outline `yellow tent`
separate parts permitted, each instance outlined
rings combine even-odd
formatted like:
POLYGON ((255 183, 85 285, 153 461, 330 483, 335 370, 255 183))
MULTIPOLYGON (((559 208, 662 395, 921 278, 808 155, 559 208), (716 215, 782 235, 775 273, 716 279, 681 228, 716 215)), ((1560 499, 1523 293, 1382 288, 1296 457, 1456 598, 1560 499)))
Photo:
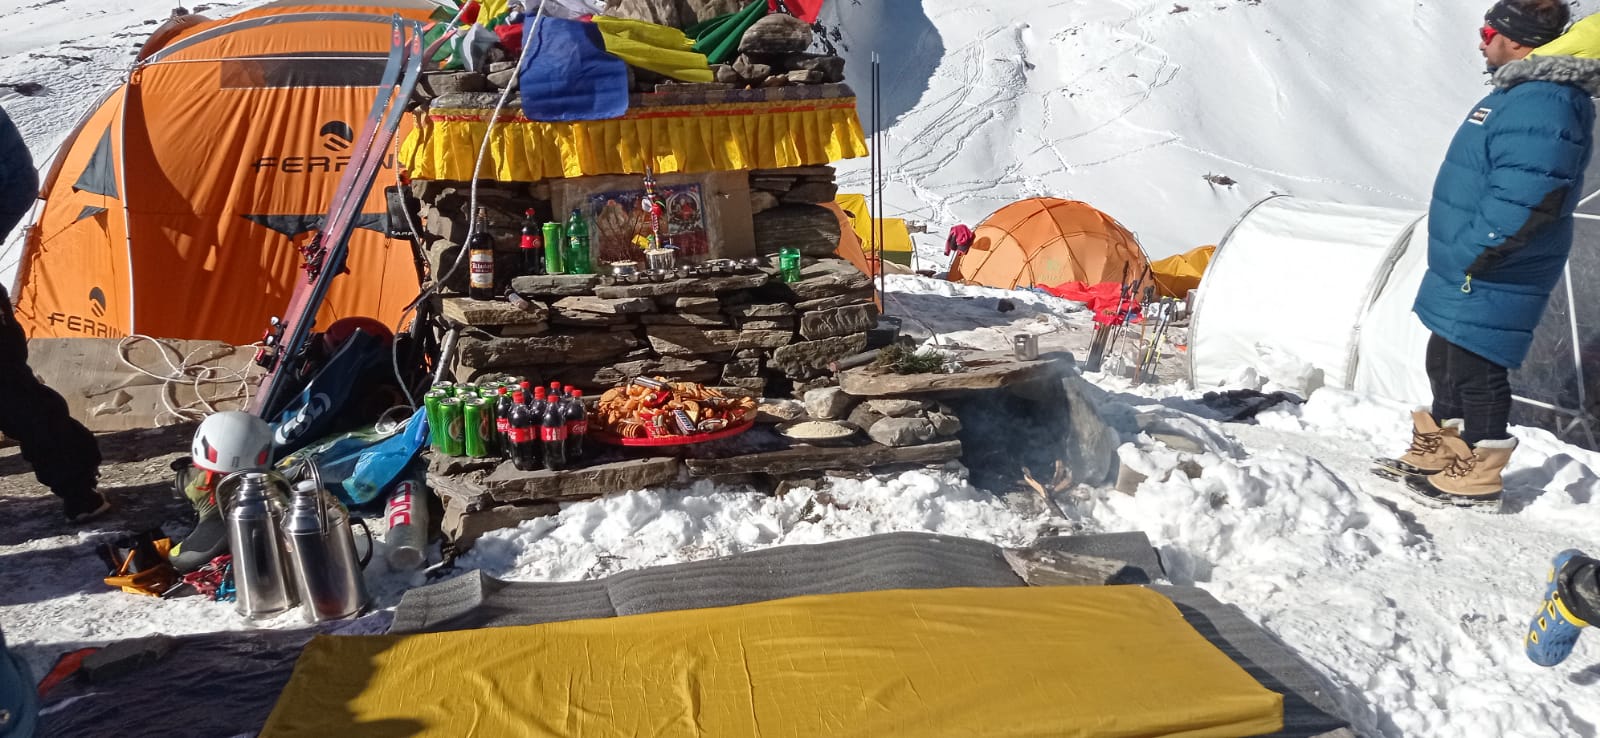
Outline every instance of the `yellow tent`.
POLYGON ((1216 249, 1215 245, 1205 245, 1191 250, 1183 254, 1176 255, 1151 263, 1150 266, 1162 296, 1184 299, 1190 290, 1197 289, 1216 249))
MULTIPOLYGON (((879 218, 883 225, 885 260, 910 267, 913 247, 905 219, 894 218, 879 218)), ((866 196, 858 194, 848 194, 842 193, 836 196, 835 203, 849 215, 853 229, 861 240, 865 248, 869 248, 872 241, 872 217, 866 196)))

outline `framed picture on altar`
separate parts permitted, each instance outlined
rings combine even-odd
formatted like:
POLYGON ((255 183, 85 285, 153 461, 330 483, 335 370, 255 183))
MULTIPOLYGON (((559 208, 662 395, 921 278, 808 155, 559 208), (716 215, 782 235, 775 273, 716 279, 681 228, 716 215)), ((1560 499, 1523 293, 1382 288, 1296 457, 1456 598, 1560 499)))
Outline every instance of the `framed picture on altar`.
MULTIPOLYGON (((647 247, 652 230, 650 214, 642 205, 645 193, 642 188, 635 190, 619 190, 588 195, 585 209, 593 225, 591 235, 591 249, 600 263, 620 261, 643 261, 642 251, 647 247)), ((701 185, 697 183, 659 186, 656 193, 661 198, 664 210, 659 226, 661 237, 678 248, 677 260, 681 263, 698 263, 709 257, 710 240, 701 185)))

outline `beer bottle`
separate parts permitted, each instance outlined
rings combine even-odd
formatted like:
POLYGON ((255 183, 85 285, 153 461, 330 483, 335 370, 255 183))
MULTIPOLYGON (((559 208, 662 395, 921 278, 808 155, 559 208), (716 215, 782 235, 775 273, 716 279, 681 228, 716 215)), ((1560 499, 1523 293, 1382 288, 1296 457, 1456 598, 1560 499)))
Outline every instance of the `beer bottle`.
POLYGON ((494 248, 493 238, 488 232, 487 208, 479 207, 477 211, 473 233, 468 242, 470 266, 469 297, 476 300, 491 300, 495 299, 494 248))
POLYGON ((545 273, 544 258, 543 227, 535 218, 535 210, 530 208, 525 211, 525 219, 521 232, 520 247, 522 259, 522 275, 541 275, 545 273))

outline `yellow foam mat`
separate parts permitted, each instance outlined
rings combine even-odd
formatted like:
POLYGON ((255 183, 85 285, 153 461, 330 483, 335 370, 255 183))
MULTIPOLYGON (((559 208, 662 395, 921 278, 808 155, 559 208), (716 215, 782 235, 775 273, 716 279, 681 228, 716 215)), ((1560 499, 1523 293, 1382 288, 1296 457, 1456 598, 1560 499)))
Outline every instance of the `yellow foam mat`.
POLYGON ((711 738, 1125 736, 1249 736, 1282 729, 1282 697, 1264 688, 1188 625, 1170 600, 1142 587, 1022 587, 884 591, 802 597, 738 606, 524 626, 403 636, 317 637, 306 647, 266 726, 263 736, 634 736, 711 738))

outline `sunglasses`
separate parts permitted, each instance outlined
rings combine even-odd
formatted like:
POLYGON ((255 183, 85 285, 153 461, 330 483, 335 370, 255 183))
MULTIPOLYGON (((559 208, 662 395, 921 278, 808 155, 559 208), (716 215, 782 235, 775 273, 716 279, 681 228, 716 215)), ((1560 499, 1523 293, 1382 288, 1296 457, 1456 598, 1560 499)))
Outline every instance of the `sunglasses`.
POLYGON ((1490 44, 1499 33, 1496 29, 1488 25, 1485 25, 1480 28, 1480 38, 1485 45, 1490 44))

